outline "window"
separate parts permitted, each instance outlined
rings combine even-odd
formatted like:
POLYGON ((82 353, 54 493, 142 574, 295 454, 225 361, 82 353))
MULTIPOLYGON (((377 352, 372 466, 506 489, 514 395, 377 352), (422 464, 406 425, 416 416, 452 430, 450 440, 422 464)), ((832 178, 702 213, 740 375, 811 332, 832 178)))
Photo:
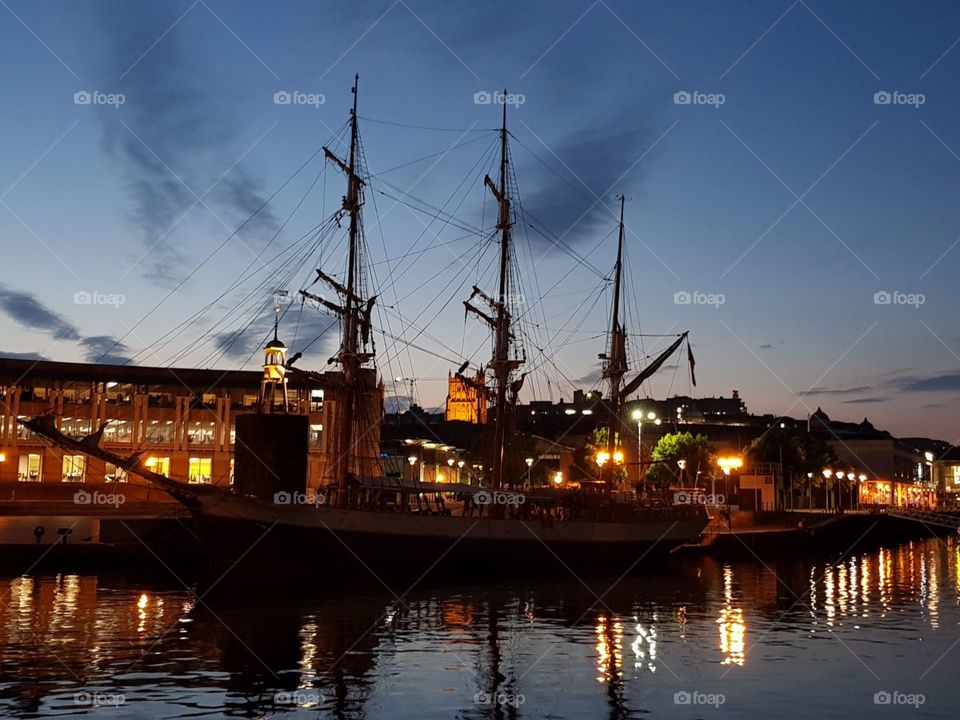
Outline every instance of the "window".
POLYGON ((310 412, 320 412, 322 409, 324 397, 324 391, 321 389, 312 389, 310 393, 310 412))
POLYGON ((210 483, 212 471, 212 458, 207 458, 191 457, 189 460, 189 482, 193 484, 206 484, 210 483))
POLYGON ((216 405, 216 393, 204 393, 202 396, 202 403, 205 405, 216 405))
POLYGON ((145 466, 152 471, 165 476, 169 476, 170 472, 170 457, 148 457, 145 462, 145 466))
POLYGON ((311 424, 310 427, 309 444, 315 447, 321 445, 323 428, 322 424, 311 424))
POLYGON ((243 395, 243 407, 253 407, 257 405, 258 399, 258 395, 243 395))
POLYGON ((41 482, 41 470, 42 460, 39 454, 20 455, 19 461, 18 480, 25 482, 41 482))
POLYGON ((953 465, 951 469, 952 469, 952 478, 954 487, 960 486, 960 465, 953 465))
POLYGON ((105 468, 105 482, 109 483, 118 482, 127 482, 128 476, 127 471, 122 468, 117 467, 114 463, 106 463, 105 468))
POLYGON ((62 482, 83 482, 86 466, 86 457, 83 455, 63 455, 62 482))

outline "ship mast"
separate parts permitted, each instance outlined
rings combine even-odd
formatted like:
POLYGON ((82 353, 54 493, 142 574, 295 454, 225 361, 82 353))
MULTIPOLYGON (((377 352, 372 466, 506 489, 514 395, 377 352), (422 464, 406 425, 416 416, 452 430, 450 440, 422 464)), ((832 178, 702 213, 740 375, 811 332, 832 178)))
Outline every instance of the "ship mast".
MULTIPOLYGON (((508 189, 509 166, 508 139, 506 120, 506 103, 504 103, 500 136, 501 151, 498 182, 494 182, 488 174, 484 178, 484 184, 490 191, 498 203, 499 208, 496 229, 500 235, 500 258, 498 292, 494 298, 474 285, 470 298, 463 303, 467 312, 475 314, 491 327, 494 337, 493 357, 490 366, 494 374, 495 388, 493 395, 496 412, 493 441, 490 486, 494 491, 503 487, 506 462, 506 446, 509 418, 509 407, 515 402, 522 385, 523 377, 511 383, 511 374, 523 364, 523 360, 511 357, 511 312, 510 269, 512 230, 512 212, 508 189), (476 297, 481 298, 490 309, 489 313, 477 308, 470 303, 476 297)), ((475 383, 464 377, 461 369, 456 376, 471 386, 476 387, 475 383)))
POLYGON ((497 227, 501 235, 499 286, 496 308, 495 346, 493 364, 496 381, 496 414, 491 487, 495 490, 502 488, 507 424, 507 393, 511 368, 509 360, 510 327, 510 316, 508 310, 508 293, 510 245, 511 237, 510 200, 507 193, 507 155, 506 102, 504 102, 501 132, 501 154, 499 178, 499 188, 494 187, 489 177, 484 180, 499 203, 499 215, 497 227))
POLYGON ((602 477, 608 490, 612 489, 614 474, 614 459, 617 448, 617 430, 620 424, 619 419, 623 378, 627 371, 626 354, 625 330, 620 321, 620 309, 622 278, 622 256, 624 237, 624 208, 625 198, 620 196, 621 201, 618 244, 615 271, 613 306, 611 324, 609 353, 606 357, 607 362, 603 374, 609 381, 608 421, 606 461, 603 467, 602 477))
POLYGON ((338 489, 337 504, 342 507, 347 504, 350 470, 350 458, 353 454, 353 433, 358 384, 361 380, 361 366, 370 356, 360 351, 359 338, 362 323, 367 322, 366 335, 369 331, 369 307, 373 301, 368 301, 366 310, 358 295, 359 285, 359 247, 361 230, 362 180, 357 173, 359 148, 357 107, 358 93, 358 74, 352 87, 353 101, 351 113, 350 146, 348 159, 344 161, 324 146, 325 156, 342 170, 347 177, 347 192, 342 201, 342 211, 349 216, 349 240, 346 285, 341 285, 318 269, 318 277, 333 287, 343 298, 343 306, 327 302, 305 291, 301 294, 318 301, 341 316, 343 324, 342 346, 335 358, 343 370, 343 383, 337 405, 336 441, 334 445, 333 478, 338 489))

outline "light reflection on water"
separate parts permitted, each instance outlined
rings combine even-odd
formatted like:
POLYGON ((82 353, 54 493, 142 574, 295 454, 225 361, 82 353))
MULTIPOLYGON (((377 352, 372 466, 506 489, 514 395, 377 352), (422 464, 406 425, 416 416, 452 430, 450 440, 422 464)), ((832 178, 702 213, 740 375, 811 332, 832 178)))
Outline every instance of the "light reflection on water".
POLYGON ((208 606, 189 592, 91 574, 0 579, 0 716, 126 718, 221 717, 350 718, 638 717, 647 714, 796 717, 801 706, 809 717, 878 713, 873 694, 883 689, 925 694, 922 707, 890 710, 898 716, 948 717, 960 697, 954 678, 960 654, 960 572, 960 547, 954 537, 884 549, 836 562, 719 563, 708 558, 683 560, 674 569, 627 578, 602 595, 611 582, 597 582, 597 596, 578 581, 490 586, 426 587, 414 590, 399 604, 388 594, 331 594, 302 598, 253 598, 208 606), (676 692, 723 695, 720 707, 675 705, 676 692))

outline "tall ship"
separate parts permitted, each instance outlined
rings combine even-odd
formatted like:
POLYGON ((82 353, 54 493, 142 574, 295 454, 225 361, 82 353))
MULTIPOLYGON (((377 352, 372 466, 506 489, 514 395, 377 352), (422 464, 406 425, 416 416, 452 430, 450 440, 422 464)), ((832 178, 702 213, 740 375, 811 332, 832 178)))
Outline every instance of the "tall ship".
POLYGON ((325 146, 326 160, 346 177, 346 191, 334 219, 347 223, 345 269, 338 274, 319 267, 314 281, 327 289, 325 296, 304 287, 299 295, 335 317, 340 327, 340 344, 327 373, 302 369, 281 339, 279 305, 264 353, 262 382, 256 412, 236 416, 234 483, 228 487, 190 483, 155 471, 139 454, 122 456, 100 447, 105 425, 81 440, 63 435, 51 414, 20 420, 32 431, 64 449, 97 457, 159 486, 189 509, 197 522, 205 548, 216 567, 299 568, 323 574, 388 576, 399 573, 416 577, 452 569, 563 573, 607 569, 623 574, 698 538, 710 520, 703 505, 649 506, 620 479, 613 460, 627 435, 621 416, 622 405, 686 340, 685 332, 628 382, 627 334, 620 307, 623 290, 624 203, 621 197, 608 349, 602 354, 603 376, 609 387, 600 434, 608 462, 599 465, 599 480, 590 490, 524 486, 518 477, 512 417, 525 379, 525 353, 517 348, 514 235, 515 215, 506 103, 498 136, 499 165, 496 177, 482 178, 498 209, 494 236, 499 244, 497 286, 491 290, 474 285, 464 312, 489 327, 493 357, 471 372, 467 361, 456 372, 457 380, 474 389, 492 420, 480 484, 425 482, 387 477, 378 463, 384 394, 374 354, 372 312, 377 302, 365 271, 363 216, 365 185, 357 112, 358 86, 355 78, 346 157, 325 146), (308 418, 288 408, 287 383, 293 375, 299 383, 322 389, 330 406, 329 455, 319 487, 307 487, 308 418), (423 511, 422 498, 437 504, 438 512, 423 511))

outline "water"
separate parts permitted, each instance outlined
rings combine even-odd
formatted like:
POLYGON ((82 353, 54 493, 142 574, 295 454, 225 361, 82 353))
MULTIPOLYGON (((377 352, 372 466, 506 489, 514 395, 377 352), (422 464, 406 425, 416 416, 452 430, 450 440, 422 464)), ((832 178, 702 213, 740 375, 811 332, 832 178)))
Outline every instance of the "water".
POLYGON ((9 718, 54 717, 120 718, 539 718, 720 717, 742 718, 953 717, 960 697, 960 542, 933 539, 858 555, 832 566, 826 561, 722 563, 709 559, 686 560, 671 569, 627 579, 500 584, 415 587, 399 601, 386 589, 379 593, 315 592, 301 598, 236 596, 203 601, 180 584, 149 585, 137 580, 91 575, 30 576, 0 579, 0 717, 9 718))

